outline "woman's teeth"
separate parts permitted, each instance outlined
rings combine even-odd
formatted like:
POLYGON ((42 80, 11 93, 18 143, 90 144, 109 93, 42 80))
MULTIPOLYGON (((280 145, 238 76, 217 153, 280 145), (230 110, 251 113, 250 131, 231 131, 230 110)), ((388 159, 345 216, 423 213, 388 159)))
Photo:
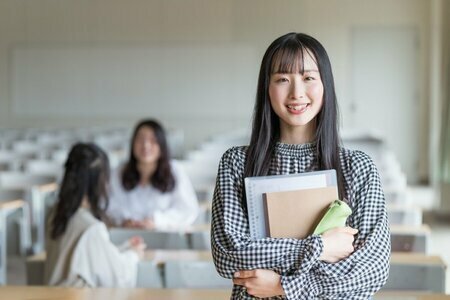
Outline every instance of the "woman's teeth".
POLYGON ((309 105, 307 104, 302 104, 300 105, 287 105, 288 108, 291 109, 298 111, 299 111, 306 108, 309 105))

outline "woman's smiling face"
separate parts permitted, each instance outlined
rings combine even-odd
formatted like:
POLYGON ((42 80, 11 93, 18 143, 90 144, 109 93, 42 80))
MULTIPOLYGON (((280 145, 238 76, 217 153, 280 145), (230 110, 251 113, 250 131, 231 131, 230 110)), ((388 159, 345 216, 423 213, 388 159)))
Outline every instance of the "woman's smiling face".
POLYGON ((303 65, 301 69, 304 72, 288 73, 284 73, 276 72, 271 75, 269 86, 269 95, 272 108, 280 120, 280 130, 282 136, 285 131, 291 132, 296 131, 301 128, 302 132, 315 130, 315 122, 312 122, 322 108, 324 89, 318 68, 314 58, 307 50, 303 55, 303 65))

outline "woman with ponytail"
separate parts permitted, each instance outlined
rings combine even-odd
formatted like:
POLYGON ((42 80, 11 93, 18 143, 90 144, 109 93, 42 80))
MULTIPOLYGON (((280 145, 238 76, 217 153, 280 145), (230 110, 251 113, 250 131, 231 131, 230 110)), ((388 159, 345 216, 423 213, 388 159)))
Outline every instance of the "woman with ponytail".
POLYGON ((109 175, 109 166, 107 157, 101 149, 93 144, 84 144, 80 143, 73 146, 65 164, 65 172, 56 205, 50 216, 47 235, 46 248, 47 257, 45 269, 45 280, 50 285, 100 287, 131 287, 135 286, 138 259, 142 257, 145 245, 140 237, 133 237, 128 242, 125 250, 121 251, 111 243, 107 229, 103 222, 104 212, 108 205, 107 186, 109 175))

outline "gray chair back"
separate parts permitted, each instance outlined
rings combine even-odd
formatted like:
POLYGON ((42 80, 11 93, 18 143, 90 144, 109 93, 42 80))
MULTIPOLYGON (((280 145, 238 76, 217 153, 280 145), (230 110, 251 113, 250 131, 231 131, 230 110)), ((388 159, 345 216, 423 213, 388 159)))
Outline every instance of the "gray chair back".
POLYGON ((110 237, 112 242, 117 245, 120 245, 127 241, 130 238, 134 236, 141 236, 144 240, 147 245, 147 248, 152 249, 189 249, 188 239, 185 233, 181 232, 172 232, 152 231, 139 229, 117 228, 110 228, 110 237))

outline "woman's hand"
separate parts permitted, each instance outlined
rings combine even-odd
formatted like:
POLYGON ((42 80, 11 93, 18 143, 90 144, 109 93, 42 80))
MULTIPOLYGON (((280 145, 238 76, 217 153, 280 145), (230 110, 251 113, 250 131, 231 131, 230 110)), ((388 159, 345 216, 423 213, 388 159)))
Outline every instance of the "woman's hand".
POLYGON ((246 289, 248 294, 260 298, 264 298, 276 296, 285 294, 283 289, 281 285, 281 276, 275 272, 271 270, 265 269, 257 269, 253 270, 244 270, 234 273, 233 284, 244 286, 246 289))
POLYGON ((123 221, 122 226, 122 227, 131 228, 139 228, 138 223, 139 225, 139 221, 134 220, 130 219, 127 219, 123 221))
POLYGON ((136 252, 139 258, 142 259, 144 256, 144 250, 146 249, 146 245, 143 240, 142 237, 138 236, 132 236, 128 241, 129 244, 131 249, 136 252))
POLYGON ((323 247, 323 251, 319 259, 326 262, 331 263, 335 263, 349 256, 354 250, 353 242, 354 240, 354 236, 359 231, 350 227, 340 227, 331 229, 322 234, 323 247))
POLYGON ((155 225, 152 219, 147 218, 143 220, 142 221, 129 219, 126 219, 122 224, 123 227, 129 228, 144 229, 151 230, 155 228, 155 225))
POLYGON ((154 219, 146 218, 142 221, 141 221, 139 225, 144 229, 151 230, 155 229, 155 224, 153 220, 154 219))

